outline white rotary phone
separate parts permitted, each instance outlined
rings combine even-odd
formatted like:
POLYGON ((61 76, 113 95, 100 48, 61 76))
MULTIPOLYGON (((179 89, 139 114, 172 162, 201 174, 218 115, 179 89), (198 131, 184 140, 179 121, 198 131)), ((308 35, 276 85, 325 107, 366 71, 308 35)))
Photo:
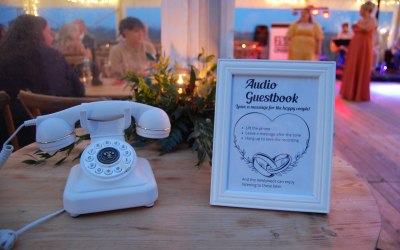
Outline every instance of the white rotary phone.
POLYGON ((90 133, 91 141, 87 148, 82 153, 79 164, 72 167, 66 185, 63 197, 64 209, 73 217, 83 214, 134 207, 143 206, 152 206, 158 197, 157 185, 149 162, 145 159, 137 157, 134 149, 124 140, 124 130, 131 125, 131 117, 135 117, 136 131, 138 135, 149 138, 166 138, 169 134, 171 125, 167 114, 161 109, 146 105, 127 101, 102 101, 98 102, 86 103, 55 113, 36 117, 36 140, 41 150, 51 154, 75 142, 75 124, 79 119, 82 128, 90 133))

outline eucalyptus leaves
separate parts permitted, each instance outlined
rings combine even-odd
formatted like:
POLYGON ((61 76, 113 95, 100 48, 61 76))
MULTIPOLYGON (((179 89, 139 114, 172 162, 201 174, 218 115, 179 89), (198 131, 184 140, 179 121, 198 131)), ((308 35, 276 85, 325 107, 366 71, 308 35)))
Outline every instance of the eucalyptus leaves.
MULTIPOLYGON (((168 114, 171 124, 171 131, 169 137, 161 140, 156 140, 161 146, 162 153, 167 153, 173 151, 181 144, 186 143, 197 153, 198 160, 197 167, 207 159, 211 165, 212 156, 213 128, 215 101, 216 77, 216 70, 215 55, 205 56, 204 51, 198 55, 198 59, 199 69, 191 64, 188 70, 183 69, 176 63, 170 68, 170 58, 159 55, 155 58, 148 54, 148 60, 152 61, 152 67, 147 70, 145 76, 136 74, 133 72, 129 72, 121 78, 127 82, 127 87, 131 87, 132 95, 128 97, 132 101, 142 103, 161 108, 168 114)), ((56 165, 62 164, 70 155, 73 149, 77 144, 90 139, 89 134, 78 135, 76 142, 56 152, 64 155, 57 161, 56 165)), ((126 139, 134 146, 140 146, 150 141, 150 139, 141 137, 136 134, 134 125, 132 125, 125 131, 126 139)), ((24 161, 24 163, 32 165, 39 165, 55 155, 50 155, 41 151, 37 151, 33 155, 29 155, 30 159, 24 161)), ((80 154, 72 160, 79 159, 80 154)))
MULTIPOLYGON (((127 81, 132 90, 135 101, 158 107, 164 110, 169 116, 172 125, 170 135, 167 139, 157 140, 161 145, 163 153, 171 152, 181 144, 186 142, 193 150, 197 152, 198 160, 196 166, 207 160, 211 163, 212 155, 213 131, 214 112, 215 106, 216 69, 215 56, 211 55, 207 56, 203 52, 198 55, 199 69, 191 64, 189 70, 185 71, 175 62, 174 67, 170 67, 170 59, 160 55, 154 58, 148 54, 148 59, 153 61, 153 65, 148 71, 146 76, 140 76, 132 72, 124 76, 123 80, 127 81), (182 72, 188 72, 188 74, 182 74, 182 72)), ((135 145, 149 140, 137 137, 133 131, 128 132, 135 145)))

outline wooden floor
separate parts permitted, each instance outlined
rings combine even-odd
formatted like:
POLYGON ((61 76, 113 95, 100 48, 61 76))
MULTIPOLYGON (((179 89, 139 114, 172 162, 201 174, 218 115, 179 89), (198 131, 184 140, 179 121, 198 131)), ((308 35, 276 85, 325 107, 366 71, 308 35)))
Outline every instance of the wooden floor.
MULTIPOLYGON (((355 167, 359 172, 368 182, 376 200, 382 216, 382 228, 377 248, 383 250, 400 249, 400 83, 371 82, 371 102, 356 103, 344 101, 337 94, 335 102, 335 127, 334 146, 335 152, 355 167)), ((341 83, 337 81, 336 85, 338 90, 341 83)))

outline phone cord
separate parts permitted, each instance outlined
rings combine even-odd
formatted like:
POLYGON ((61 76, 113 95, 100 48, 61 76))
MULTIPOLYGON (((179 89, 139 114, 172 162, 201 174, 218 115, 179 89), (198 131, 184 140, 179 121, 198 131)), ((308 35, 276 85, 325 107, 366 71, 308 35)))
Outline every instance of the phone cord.
POLYGON ((0 153, 0 170, 6 162, 9 157, 12 153, 14 149, 15 148, 11 145, 7 145, 23 127, 28 126, 32 126, 36 124, 36 119, 32 119, 26 121, 18 127, 12 135, 4 142, 3 147, 0 153))
POLYGON ((3 250, 11 250, 13 247, 18 236, 19 236, 28 230, 41 223, 64 212, 65 210, 66 209, 61 209, 53 213, 43 217, 27 225, 16 231, 15 231, 8 229, 4 229, 0 230, 0 249, 3 250))

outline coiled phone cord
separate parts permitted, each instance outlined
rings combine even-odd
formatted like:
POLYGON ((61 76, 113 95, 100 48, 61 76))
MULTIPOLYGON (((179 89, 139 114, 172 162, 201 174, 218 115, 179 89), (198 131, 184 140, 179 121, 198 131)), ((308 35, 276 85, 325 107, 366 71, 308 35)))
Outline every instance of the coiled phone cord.
MULTIPOLYGON (((66 210, 62 209, 58 211, 43 217, 27 225, 16 231, 8 229, 4 229, 0 230, 0 250, 9 250, 13 247, 18 236, 19 236, 28 230, 37 225, 55 216, 60 214, 66 210)), ((23 127, 35 125, 37 119, 33 119, 24 122, 23 124, 19 126, 17 130, 10 136, 8 140, 6 140, 0 153, 0 169, 1 169, 9 157, 12 153, 15 148, 11 145, 7 145, 12 139, 23 127)))
POLYGON ((6 162, 9 157, 12 153, 14 149, 15 148, 11 145, 8 145, 8 144, 23 127, 28 126, 32 126, 36 124, 36 119, 31 119, 33 120, 28 120, 26 121, 18 127, 12 135, 6 140, 0 153, 0 170, 6 162))
POLYGON ((41 223, 47 220, 64 212, 65 210, 66 209, 61 209, 53 213, 38 219, 35 221, 27 225, 16 231, 8 229, 4 229, 0 230, 0 249, 3 250, 11 250, 13 247, 18 236, 19 236, 28 230, 41 223))

